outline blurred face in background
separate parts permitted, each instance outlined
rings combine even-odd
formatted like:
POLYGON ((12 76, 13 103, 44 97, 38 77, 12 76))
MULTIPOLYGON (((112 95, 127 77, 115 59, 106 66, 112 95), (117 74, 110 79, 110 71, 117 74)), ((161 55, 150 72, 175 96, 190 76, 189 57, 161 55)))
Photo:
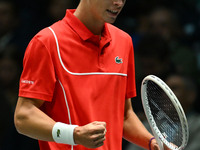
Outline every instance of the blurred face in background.
POLYGON ((70 9, 72 6, 72 0, 51 0, 47 11, 48 11, 49 17, 50 17, 54 20, 57 21, 63 18, 66 12, 66 9, 70 9))
POLYGON ((188 112, 193 106, 194 102, 196 98, 196 92, 193 87, 192 89, 190 86, 187 86, 187 84, 189 85, 190 83, 192 81, 188 80, 186 81, 184 78, 178 75, 173 75, 169 77, 166 80, 166 82, 168 85, 172 90, 177 97, 181 104, 185 112, 188 112), (187 82, 189 83, 186 83, 187 82))
POLYGON ((0 4, 0 37, 4 35, 10 31, 11 31, 16 27, 17 23, 17 17, 16 19, 14 8, 12 4, 8 2, 1 1, 0 4))
POLYGON ((171 22, 171 15, 168 11, 164 10, 160 10, 153 12, 150 17, 150 27, 152 30, 152 32, 156 33, 161 35, 167 39, 170 38, 171 28, 172 23, 171 22))
POLYGON ((175 38, 181 34, 181 30, 179 26, 178 28, 178 22, 174 13, 171 11, 165 8, 159 8, 153 11, 152 12, 149 17, 149 30, 152 34, 153 33, 160 35, 165 39, 168 41, 169 41, 174 38, 175 38))

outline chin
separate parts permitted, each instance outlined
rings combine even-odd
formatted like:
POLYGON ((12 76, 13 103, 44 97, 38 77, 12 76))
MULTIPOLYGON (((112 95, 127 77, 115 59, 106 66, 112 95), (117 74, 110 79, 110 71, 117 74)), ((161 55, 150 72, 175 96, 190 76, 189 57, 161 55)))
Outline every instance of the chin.
POLYGON ((112 24, 117 20, 115 19, 109 19, 104 22, 106 22, 112 24))

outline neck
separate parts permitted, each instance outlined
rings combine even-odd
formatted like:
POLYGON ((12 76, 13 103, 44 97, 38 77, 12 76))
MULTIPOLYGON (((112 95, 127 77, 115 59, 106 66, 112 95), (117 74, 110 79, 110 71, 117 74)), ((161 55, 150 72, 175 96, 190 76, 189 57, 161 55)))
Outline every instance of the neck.
POLYGON ((74 13, 75 16, 89 29, 92 33, 96 35, 100 35, 101 37, 101 33, 103 29, 105 22, 99 20, 94 17, 90 11, 86 11, 87 9, 88 8, 83 8, 85 7, 80 4, 74 13))

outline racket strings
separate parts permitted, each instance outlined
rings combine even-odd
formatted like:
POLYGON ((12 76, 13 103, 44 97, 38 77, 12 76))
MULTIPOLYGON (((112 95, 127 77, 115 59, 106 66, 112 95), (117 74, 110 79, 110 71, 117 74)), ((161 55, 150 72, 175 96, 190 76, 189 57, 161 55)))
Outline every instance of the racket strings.
POLYGON ((171 143, 172 143, 179 147, 180 146, 181 146, 183 140, 183 136, 181 124, 178 114, 173 104, 169 98, 166 94, 158 85, 151 81, 148 81, 147 88, 147 93, 146 93, 148 98, 147 98, 149 102, 149 106, 155 122, 157 124, 156 125, 165 139, 171 143))

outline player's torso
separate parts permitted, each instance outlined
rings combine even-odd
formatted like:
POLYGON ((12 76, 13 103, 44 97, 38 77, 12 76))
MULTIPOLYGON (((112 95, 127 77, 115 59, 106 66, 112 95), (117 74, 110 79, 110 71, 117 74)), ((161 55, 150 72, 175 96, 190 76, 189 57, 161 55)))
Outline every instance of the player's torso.
MULTIPOLYGON (((127 49, 129 48, 126 41, 122 39, 119 42, 119 38, 113 37, 112 40, 102 38, 100 42, 98 42, 98 37, 93 38, 92 40, 84 41, 73 32, 70 27, 61 23, 57 24, 47 29, 52 35, 52 39, 47 46, 50 51, 55 68, 55 72, 57 80, 52 104, 46 103, 47 104, 43 107, 54 120, 64 122, 70 124, 84 125, 93 121, 105 121, 107 124, 107 139, 103 147, 98 150, 121 149, 121 142, 123 123, 123 115, 125 98, 127 74, 128 58, 128 53, 127 49), (63 32, 62 28, 66 28, 67 32, 63 32)), ((81 146, 76 146, 73 148, 79 150, 85 148, 81 146)))

